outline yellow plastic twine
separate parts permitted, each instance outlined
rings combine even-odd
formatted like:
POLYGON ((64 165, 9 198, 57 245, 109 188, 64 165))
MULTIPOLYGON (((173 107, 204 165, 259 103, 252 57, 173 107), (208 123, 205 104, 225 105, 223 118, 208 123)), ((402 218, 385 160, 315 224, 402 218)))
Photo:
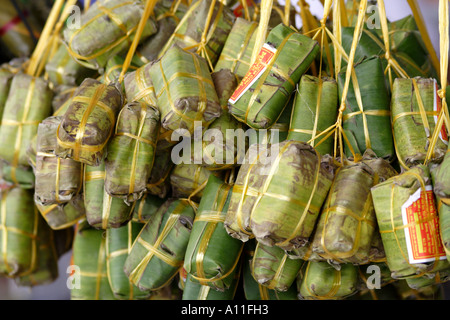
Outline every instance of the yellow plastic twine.
POLYGON ((154 7, 158 0, 147 0, 144 8, 144 12, 138 24, 135 36, 132 42, 124 62, 122 71, 119 76, 119 83, 122 83, 125 75, 127 71, 131 64, 132 59, 135 53, 146 24, 150 16, 153 12, 154 7))
POLYGON ((434 150, 444 123, 449 133, 450 129, 450 120, 447 102, 446 99, 446 93, 448 69, 449 39, 449 30, 448 1, 439 0, 439 23, 440 45, 440 78, 441 88, 438 92, 438 95, 441 100, 441 109, 439 112, 435 128, 429 140, 429 148, 428 148, 424 164, 427 164, 432 158, 434 154, 434 150))
POLYGON ((352 154, 355 161, 360 161, 361 156, 355 153, 344 132, 342 124, 343 120, 343 113, 346 108, 346 100, 349 88, 350 81, 354 72, 354 67, 353 65, 357 46, 363 30, 365 17, 365 13, 367 8, 367 0, 362 0, 360 5, 359 10, 357 21, 355 27, 352 45, 348 59, 348 63, 346 72, 345 83, 343 88, 337 121, 335 125, 337 130, 336 135, 334 153, 336 158, 337 152, 337 148, 339 147, 342 162, 344 161, 343 140, 344 139, 349 150, 352 154))
POLYGON ((171 36, 164 47, 159 54, 157 58, 161 58, 171 46, 175 38, 179 38, 188 43, 191 44, 183 48, 183 50, 189 51, 196 48, 195 53, 199 54, 201 57, 205 58, 211 70, 215 69, 212 62, 207 49, 207 44, 212 37, 217 26, 219 22, 218 18, 222 13, 224 6, 223 2, 219 0, 219 8, 218 8, 215 21, 212 19, 216 5, 216 0, 212 0, 209 8, 208 13, 206 20, 204 29, 202 33, 200 42, 197 41, 186 35, 180 34, 178 32, 181 27, 185 24, 195 10, 201 3, 201 1, 198 1, 192 5, 178 24, 171 36))
MULTIPOLYGON (((143 228, 133 243, 133 247, 138 244, 144 247, 149 252, 144 257, 132 271, 129 275, 129 279, 133 284, 138 285, 139 282, 152 258, 155 256, 163 262, 173 267, 178 268, 182 267, 184 261, 176 259, 164 251, 160 250, 160 246, 173 229, 179 220, 186 206, 190 205, 186 199, 181 199, 180 203, 174 208, 162 230, 153 244, 146 241, 141 238, 141 235, 144 230, 143 228)), ((175 272, 168 282, 178 273, 175 272)))
POLYGON ((250 65, 253 65, 261 49, 264 44, 266 38, 270 17, 272 10, 273 0, 261 0, 261 8, 260 19, 258 27, 256 31, 256 38, 254 47, 252 53, 251 61, 250 65))

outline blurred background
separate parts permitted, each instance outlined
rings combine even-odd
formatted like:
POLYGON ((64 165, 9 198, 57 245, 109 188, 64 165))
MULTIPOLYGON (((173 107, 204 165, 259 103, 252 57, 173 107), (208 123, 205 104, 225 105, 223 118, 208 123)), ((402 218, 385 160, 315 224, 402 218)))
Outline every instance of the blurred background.
MULTIPOLYGON (((71 255, 71 250, 60 258, 59 263, 59 276, 57 280, 50 284, 33 287, 33 288, 17 286, 14 281, 0 276, 0 300, 66 300, 70 299, 70 292, 66 284, 68 274, 66 272, 70 263, 71 255)), ((436 51, 439 57, 438 7, 439 0, 417 0, 422 14, 425 20, 429 35, 436 51)), ((412 13, 408 5, 407 0, 385 0, 387 16, 390 21, 394 21, 405 17, 412 13)), ((308 0, 312 14, 320 18, 323 16, 323 8, 319 0, 308 0)), ((30 3, 30 10, 40 10, 39 15, 44 17, 49 11, 39 8, 39 3, 51 3, 51 1, 25 1, 20 1, 25 4, 30 3)), ((2 40, 5 22, 4 17, 6 13, 3 9, 0 13, 0 40, 2 40)), ((446 300, 450 300, 450 294, 449 285, 445 285, 446 300)), ((0 0, 0 6, 4 8, 3 3, 10 0, 0 0)), ((7 56, 7 52, 0 52, 0 56, 7 56)), ((279 3, 284 5, 284 0, 280 0, 279 3)), ((299 18, 298 24, 302 25, 299 18)), ((39 23, 45 23, 45 20, 39 23)))

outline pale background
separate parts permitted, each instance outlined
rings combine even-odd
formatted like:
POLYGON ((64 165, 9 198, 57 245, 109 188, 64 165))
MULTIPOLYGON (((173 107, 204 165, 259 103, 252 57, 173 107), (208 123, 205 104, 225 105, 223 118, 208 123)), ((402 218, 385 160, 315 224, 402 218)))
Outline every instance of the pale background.
MULTIPOLYGON (((59 268, 60 276, 55 282, 49 285, 39 286, 33 288, 17 287, 13 281, 5 278, 0 278, 0 300, 11 299, 34 300, 65 300, 70 299, 70 293, 66 285, 67 276, 66 271, 70 262, 71 252, 69 252, 59 259, 59 268)), ((439 57, 438 11, 438 0, 417 0, 426 23, 430 37, 439 57)), ((412 13, 406 0, 385 0, 387 16, 390 21, 394 21, 402 18, 412 13)), ((313 14, 321 18, 323 14, 322 6, 319 0, 306 0, 310 5, 313 14)), ((284 0, 280 0, 280 4, 284 3, 284 0)))

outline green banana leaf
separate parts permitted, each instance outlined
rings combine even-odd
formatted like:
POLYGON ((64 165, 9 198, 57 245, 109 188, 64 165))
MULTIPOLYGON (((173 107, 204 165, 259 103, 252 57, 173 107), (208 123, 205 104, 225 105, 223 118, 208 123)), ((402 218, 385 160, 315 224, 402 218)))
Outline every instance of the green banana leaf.
POLYGON ((405 279, 405 280, 410 288, 415 290, 423 288, 430 286, 435 286, 444 283, 448 282, 450 279, 450 270, 448 267, 447 269, 435 272, 430 274, 426 274, 420 277, 411 278, 405 279))
MULTIPOLYGON (((221 108, 208 67, 206 60, 195 53, 190 52, 183 50, 180 46, 175 45, 165 52, 165 53, 160 59, 153 62, 149 70, 149 73, 153 83, 157 99, 158 108, 161 114, 162 128, 170 130, 184 129, 193 134, 195 122, 201 123, 202 127, 206 127, 215 119, 221 115, 221 108)), ((181 136, 186 134, 180 131, 181 136)))
POLYGON ((149 291, 142 291, 137 287, 133 285, 123 271, 125 261, 130 253, 131 247, 134 241, 144 225, 143 223, 130 221, 127 225, 117 228, 110 228, 106 230, 106 268, 109 283, 115 297, 120 300, 147 300, 151 294, 149 291))
POLYGON ((432 286, 428 286, 417 289, 412 289, 408 284, 406 280, 400 280, 393 283, 401 300, 443 300, 443 290, 442 286, 438 285, 432 286))
POLYGON ((159 112, 155 107, 148 105, 144 102, 130 102, 123 107, 118 116, 114 134, 107 146, 107 155, 105 159, 105 189, 108 194, 114 197, 121 198, 128 203, 133 202, 141 198, 146 189, 147 182, 151 175, 155 156, 157 138, 160 126, 160 116, 159 112))
POLYGON ((191 150, 192 153, 191 158, 192 163, 199 164, 211 170, 225 170, 236 166, 245 154, 245 141, 240 140, 240 134, 243 133, 243 124, 235 119, 228 111, 227 103, 229 98, 234 91, 237 85, 236 76, 227 69, 224 69, 211 74, 222 110, 221 116, 213 121, 201 135, 201 140, 192 139, 191 150))
POLYGON ((134 210, 135 202, 128 204, 122 199, 110 196, 105 189, 105 165, 103 161, 99 166, 96 167, 87 165, 85 166, 84 175, 84 188, 83 192, 84 196, 84 203, 87 221, 92 227, 100 229, 117 228, 126 224, 131 220, 134 210))
MULTIPOLYGON (((308 144, 292 140, 288 140, 278 144, 275 153, 270 155, 272 160, 265 174, 261 170, 263 177, 258 180, 264 179, 262 184, 255 190, 261 194, 257 196, 256 204, 252 210, 250 218, 250 227, 256 239, 263 244, 270 246, 276 245, 285 250, 301 247, 307 244, 319 216, 320 209, 325 200, 334 176, 334 168, 331 157, 327 156, 322 157, 308 144)), ((260 165, 255 164, 256 171, 260 165)), ((256 179, 248 172, 251 178, 256 179)), ((247 174, 243 171, 242 175, 247 174)), ((240 170, 238 175, 242 174, 240 170)))
POLYGON ((416 23, 413 15, 409 15, 401 19, 388 23, 389 32, 390 32, 389 36, 391 41, 391 51, 395 54, 400 52, 405 54, 411 58, 420 68, 425 73, 430 77, 437 78, 438 75, 431 62, 430 55, 425 45, 416 23))
POLYGON ((45 66, 45 72, 48 77, 49 81, 55 86, 61 85, 76 86, 80 85, 83 80, 88 77, 93 77, 96 75, 96 71, 85 67, 77 62, 69 53, 68 49, 61 41, 58 45, 57 49, 53 56, 48 60, 45 66))
POLYGON ((358 267, 348 263, 341 264, 339 270, 332 266, 326 262, 317 262, 309 261, 304 264, 297 278, 297 284, 300 300, 341 300, 349 297, 355 294, 358 290, 359 280, 358 267))
POLYGON ((271 127, 278 119, 289 101, 290 97, 301 77, 308 69, 319 52, 319 47, 317 42, 283 25, 279 25, 270 31, 266 40, 267 47, 263 47, 256 64, 247 73, 231 98, 229 104, 229 109, 232 115, 249 126, 256 129, 266 129, 271 127), (263 65, 260 61, 263 55, 267 60, 267 66, 263 65), (258 65, 264 72, 258 77, 258 65))
MULTIPOLYGON (((379 57, 382 60, 383 70, 387 67, 388 62, 385 58, 385 49, 383 41, 376 31, 365 28, 362 32, 361 37, 356 48, 354 61, 358 61, 375 56, 379 57)), ((427 77, 431 76, 429 68, 424 69, 420 65, 404 52, 395 50, 392 49, 391 55, 396 61, 406 74, 408 77, 418 77, 416 76, 427 77)), ((342 35, 342 46, 345 52, 349 55, 354 35, 354 27, 343 27, 341 31, 342 35)), ((393 79, 402 77, 400 73, 394 68, 392 68, 392 77, 393 79)), ((347 64, 345 60, 342 61, 342 68, 347 64)))
POLYGON ((157 211, 163 204, 166 200, 157 196, 147 193, 145 193, 142 198, 137 201, 133 211, 132 221, 144 223, 148 221, 157 211))
POLYGON ((71 300, 116 300, 109 283, 107 275, 106 246, 106 240, 103 230, 98 230, 87 225, 86 220, 78 224, 75 232, 71 265, 69 267, 70 272, 67 282, 70 289, 71 300))
MULTIPOLYGON (((28 166, 26 151, 31 140, 36 135, 39 122, 48 117, 51 113, 53 93, 48 84, 43 78, 38 78, 22 73, 16 73, 13 78, 7 100, 4 109, 0 130, 0 157, 9 163, 14 168, 21 166, 28 166)), ((12 179, 15 180, 14 172, 12 172, 12 179)))
POLYGON ((161 198, 165 198, 169 194, 171 190, 170 175, 175 165, 171 160, 171 152, 161 152, 155 154, 155 158, 152 170, 149 179, 147 183, 147 192, 150 194, 159 196, 161 198))
MULTIPOLYGON (((82 13, 80 17, 80 28, 65 28, 63 31, 63 39, 71 56, 77 61, 93 69, 98 69, 100 74, 103 73, 103 68, 106 64, 108 59, 123 51, 127 50, 134 39, 139 22, 144 12, 144 8, 145 4, 143 2, 115 0, 99 0, 82 13)), ((152 14, 144 27, 140 40, 141 41, 156 32, 156 23, 152 14)))
POLYGON ((79 86, 75 86, 59 85, 61 86, 56 86, 54 89, 54 96, 52 102, 53 117, 54 116, 60 116, 64 115, 68 108, 76 91, 78 87, 79 86))
POLYGON ((25 276, 30 274, 37 268, 38 254, 38 242, 37 237, 39 230, 39 222, 40 216, 38 211, 33 202, 33 194, 32 190, 27 190, 16 187, 15 188, 5 189, 1 191, 0 220, 0 242, 1 246, 0 263, 0 273, 9 277, 25 276))
POLYGON ((178 271, 182 266, 195 214, 194 209, 188 201, 183 199, 168 199, 145 225, 137 237, 125 262, 124 271, 131 282, 142 290, 157 290, 165 286, 177 275, 178 271))
POLYGON ((320 78, 309 75, 305 75, 301 78, 298 89, 295 92, 295 100, 290 121, 289 129, 288 140, 295 140, 305 142, 309 142, 316 150, 320 155, 332 154, 334 143, 333 135, 327 138, 327 134, 319 135, 335 123, 337 119, 338 99, 338 91, 336 81, 332 78, 324 77, 320 78))
POLYGON ((36 179, 35 194, 35 202, 40 205, 45 206, 56 204, 63 204, 68 202, 82 190, 82 180, 83 168, 82 164, 69 158, 65 159, 57 157, 54 153, 57 146, 56 132, 61 122, 61 117, 48 117, 39 124, 37 136, 36 163, 35 175, 36 179))
POLYGON ((68 203, 58 204, 43 205, 35 201, 35 204, 43 218, 44 218, 49 226, 54 230, 61 230, 73 226, 78 222, 86 217, 86 212, 84 204, 84 197, 83 193, 79 193, 71 199, 68 203))
POLYGON ((86 78, 78 88, 67 111, 65 113, 57 132, 58 146, 56 149, 56 155, 62 158, 71 158, 76 161, 82 162, 89 165, 97 166, 103 160, 106 145, 113 132, 117 114, 122 107, 123 98, 121 93, 113 84, 105 85, 94 79, 86 78))
POLYGON ((154 13, 157 26, 157 30, 156 33, 145 39, 143 41, 138 48, 139 52, 149 61, 153 61, 157 59, 164 46, 173 33, 176 27, 188 9, 187 4, 180 1, 163 0, 156 3, 154 9, 154 13))
POLYGON ((276 122, 268 129, 263 129, 255 130, 251 128, 246 130, 245 134, 248 135, 249 146, 254 143, 265 144, 274 144, 286 141, 289 133, 289 127, 291 119, 292 112, 295 95, 293 93, 287 105, 276 122))
POLYGON ((197 211, 188 243, 184 260, 184 269, 191 276, 191 280, 204 286, 208 286, 217 291, 228 291, 235 281, 235 279, 229 275, 236 273, 243 246, 242 242, 229 236, 224 228, 223 223, 228 207, 231 194, 231 186, 214 175, 210 175, 208 179, 200 202, 197 211))
POLYGON ((235 297, 236 291, 239 283, 240 267, 227 277, 227 281, 231 285, 223 291, 216 290, 212 287, 207 285, 203 285, 193 279, 193 275, 188 273, 184 286, 182 297, 182 300, 214 300, 216 301, 221 300, 225 300, 232 301, 235 297))
POLYGON ((252 274, 255 280, 260 284, 270 289, 278 291, 285 292, 291 288, 292 284, 295 283, 296 278, 303 264, 303 261, 299 259, 291 259, 284 250, 276 246, 269 247, 257 241, 257 243, 252 260, 251 265, 252 274))
POLYGON ((377 227, 375 213, 370 189, 378 183, 378 174, 369 166, 363 162, 351 163, 339 168, 321 212, 320 218, 315 233, 312 246, 312 251, 323 257, 336 263, 342 263, 365 264, 369 262, 369 258, 371 247, 373 237, 377 227))
POLYGON ((445 255, 438 229, 438 218, 428 166, 418 165, 409 170, 378 184, 371 189, 376 216, 386 256, 386 261, 394 279, 402 279, 419 277, 425 274, 447 269, 449 265, 445 255), (419 242, 416 238, 418 232, 426 227, 429 232, 420 234, 419 242), (424 188, 428 189, 425 193, 424 188))
MULTIPOLYGON (((390 100, 389 91, 384 74, 384 69, 380 58, 374 57, 362 60, 360 63, 354 64, 354 71, 356 79, 351 78, 351 80, 345 102, 346 106, 343 118, 343 125, 346 135, 353 136, 358 146, 352 145, 353 149, 359 150, 361 155, 368 149, 374 151, 377 156, 391 160, 394 158, 395 154, 390 118, 390 100)), ((346 73, 346 69, 343 69, 338 76, 339 98, 341 99, 345 83, 346 73)), ((347 157, 351 157, 350 146, 346 143, 345 150, 347 157)))
POLYGON ((149 73, 152 63, 148 63, 135 70, 130 72, 125 75, 123 84, 125 92, 126 97, 128 102, 137 101, 147 102, 146 103, 151 106, 157 106, 157 101, 155 91, 152 80, 149 73))
POLYGON ((0 164, 1 170, 0 175, 2 179, 8 183, 19 187, 25 189, 33 189, 35 186, 35 176, 33 172, 33 168, 31 167, 20 166, 14 167, 10 164, 2 160, 0 164))
POLYGON ((254 21, 249 21, 245 19, 238 17, 234 23, 227 38, 222 51, 216 64, 214 70, 216 73, 222 69, 228 69, 240 79, 242 79, 248 71, 250 67, 251 58, 256 39, 256 32, 258 25, 258 23, 254 21))
MULTIPOLYGON (((436 125, 435 120, 435 116, 437 116, 440 99, 437 94, 437 83, 434 79, 426 78, 415 78, 411 79, 396 79, 393 86, 391 109, 392 109, 392 122, 393 134, 398 158, 403 167, 407 168, 424 162, 428 149, 429 141, 436 125)), ((441 162, 447 150, 447 145, 439 138, 435 146, 434 153, 430 160, 437 163, 441 162)))
MULTIPOLYGON (((119 77, 122 71, 124 66, 125 58, 119 55, 115 55, 108 60, 106 64, 104 73, 101 75, 100 82, 107 84, 118 82, 119 77)), ((132 59, 130 64, 125 74, 127 74, 133 71, 139 69, 137 68, 143 64, 139 59, 139 57, 135 54, 132 59)))
POLYGON ((212 70, 218 59, 236 18, 235 17, 232 10, 221 1, 213 0, 197 0, 191 4, 181 20, 177 25, 161 52, 159 58, 163 54, 170 48, 175 45, 189 51, 197 53, 207 60, 212 70), (204 36, 206 42, 201 42, 204 36))
POLYGON ((187 164, 179 163, 181 164, 175 165, 170 175, 170 181, 172 189, 172 196, 176 198, 187 198, 191 196, 193 200, 199 202, 202 197, 204 189, 209 177, 213 175, 220 177, 223 175, 221 171, 213 171, 197 164, 187 164))
POLYGON ((280 291, 273 289, 269 289, 268 287, 261 284, 256 281, 253 275, 251 266, 257 243, 256 239, 252 239, 244 244, 243 261, 243 284, 242 282, 245 298, 248 300, 298 300, 297 295, 297 285, 295 280, 290 288, 286 291, 280 291))
POLYGON ((30 287, 49 284, 55 281, 59 277, 58 268, 58 258, 59 258, 54 239, 54 231, 49 228, 44 219, 39 218, 38 224, 37 243, 37 256, 36 267, 30 274, 13 278, 17 286, 30 287))

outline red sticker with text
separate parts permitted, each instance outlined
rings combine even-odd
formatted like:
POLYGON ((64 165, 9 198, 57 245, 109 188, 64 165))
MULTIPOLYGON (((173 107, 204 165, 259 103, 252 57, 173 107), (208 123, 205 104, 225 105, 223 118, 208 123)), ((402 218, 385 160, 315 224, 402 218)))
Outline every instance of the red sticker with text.
POLYGON ((402 205, 402 216, 404 225, 408 225, 404 229, 409 259, 409 263, 414 264, 446 259, 446 256, 441 239, 439 229, 439 223, 433 191, 431 186, 426 186, 426 192, 422 192, 420 188, 402 205))
POLYGON ((266 70, 268 65, 274 57, 276 53, 276 49, 271 46, 267 44, 264 44, 255 61, 238 86, 229 100, 230 103, 235 104, 239 99, 260 77, 266 70))

